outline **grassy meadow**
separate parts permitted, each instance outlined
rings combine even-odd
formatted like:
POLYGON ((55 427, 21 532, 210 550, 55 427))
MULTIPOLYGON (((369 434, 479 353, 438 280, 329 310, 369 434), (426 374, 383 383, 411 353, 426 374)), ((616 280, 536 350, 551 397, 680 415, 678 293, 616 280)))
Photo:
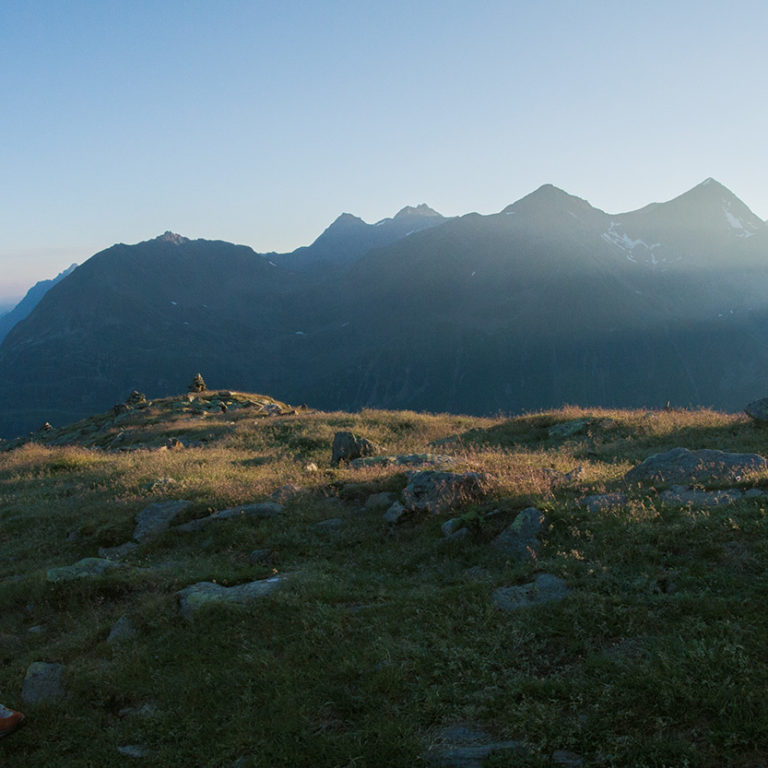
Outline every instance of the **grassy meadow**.
MULTIPOLYGON (((233 768, 267 767, 366 768, 427 765, 422 756, 444 726, 459 723, 477 725, 499 739, 521 740, 524 754, 497 752, 484 766, 554 766, 561 750, 581 756, 584 766, 765 766, 768 762, 768 497, 744 498, 729 506, 703 509, 663 504, 656 490, 632 493, 622 507, 591 513, 576 502, 585 495, 621 490, 625 472, 651 454, 677 446, 768 453, 768 433, 745 417, 704 410, 619 411, 571 408, 509 419, 401 412, 322 413, 275 404, 273 415, 262 415, 269 397, 206 393, 159 400, 116 416, 110 413, 1 446, 0 466, 0 702, 26 712, 28 727, 0 742, 0 764, 15 768, 132 765, 233 768), (331 443, 338 430, 351 430, 375 442, 385 454, 435 453, 455 457, 455 470, 487 473, 485 498, 441 515, 413 515, 393 526, 364 504, 371 494, 403 489, 407 471, 399 466, 331 467, 331 443), (193 502, 174 524, 271 497, 279 488, 286 512, 279 517, 219 520, 194 533, 170 530, 140 545, 122 561, 130 567, 97 578, 50 584, 46 572, 131 540, 136 514, 153 502, 180 498, 193 502), (273 594, 249 606, 210 606, 186 621, 179 613, 177 591, 200 580, 235 585, 277 574, 288 578, 273 594), (495 537, 531 504, 545 511, 547 523, 535 561, 515 562, 490 545, 495 537), (572 592, 560 602, 505 612, 493 606, 493 589, 524 583, 540 572, 563 577, 572 592), (26 669, 34 661, 63 663, 66 699, 26 708, 20 698, 26 669), (471 534, 460 542, 444 541, 440 525, 462 515, 471 534), (549 436, 550 426, 577 419, 590 421, 583 433, 568 437, 549 436), (135 638, 108 644, 110 628, 125 615, 136 629, 135 638), (124 745, 140 745, 148 755, 142 759, 117 752, 124 745)), ((768 487, 768 475, 750 478, 747 487, 768 487)))

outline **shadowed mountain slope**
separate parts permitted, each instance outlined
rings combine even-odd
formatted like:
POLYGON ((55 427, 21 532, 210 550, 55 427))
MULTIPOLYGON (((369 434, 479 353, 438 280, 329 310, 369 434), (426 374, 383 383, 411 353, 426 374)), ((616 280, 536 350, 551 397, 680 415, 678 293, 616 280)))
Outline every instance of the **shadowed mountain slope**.
POLYGON ((0 343, 14 326, 28 316, 46 293, 55 285, 74 271, 78 264, 73 264, 53 279, 39 281, 30 288, 22 300, 6 313, 0 317, 0 343))
POLYGON ((539 409, 569 402, 603 406, 708 405, 732 410, 764 394, 768 357, 763 341, 768 327, 768 227, 724 187, 710 180, 674 200, 627 214, 610 215, 548 184, 491 217, 472 214, 423 230, 357 257, 347 268, 291 272, 244 246, 167 236, 133 246, 119 245, 97 254, 66 281, 50 291, 32 315, 14 329, 0 348, 0 398, 8 405, 0 419, 0 434, 8 437, 46 422, 60 423, 112 405, 137 387, 153 397, 181 389, 198 369, 210 384, 271 392, 282 400, 326 408, 382 407, 477 413, 539 409))

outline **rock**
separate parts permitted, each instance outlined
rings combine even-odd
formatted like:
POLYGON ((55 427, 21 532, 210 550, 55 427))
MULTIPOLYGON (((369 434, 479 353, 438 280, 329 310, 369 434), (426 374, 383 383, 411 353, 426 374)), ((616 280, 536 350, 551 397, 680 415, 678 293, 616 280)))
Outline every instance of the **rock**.
POLYGON ((592 423, 591 419, 579 419, 560 423, 552 426, 548 429, 548 438, 561 439, 571 437, 585 433, 588 428, 592 423))
POLYGON ((100 547, 98 550, 99 557, 105 559, 118 561, 138 548, 138 544, 132 541, 113 547, 100 547))
POLYGON ((445 537, 442 541, 446 543, 458 543, 463 541, 469 538, 470 532, 468 528, 464 527, 457 530, 445 537))
POLYGON ((207 387, 201 374, 199 372, 195 374, 191 383, 188 387, 189 391, 194 393, 198 393, 207 391, 207 387))
POLYGON ((456 517, 458 518, 452 518, 444 522, 441 526, 441 531, 444 537, 450 537, 450 536, 464 527, 464 519, 456 517))
POLYGON ((386 523, 397 524, 405 514, 407 509, 399 502, 394 502, 385 513, 383 517, 386 523))
POLYGON ((124 565, 104 558, 91 558, 84 558, 72 565, 48 569, 46 577, 48 582, 55 583, 86 578, 96 578, 105 575, 108 571, 125 567, 124 565))
POLYGON ((254 549, 249 556, 249 561, 254 564, 266 564, 269 560, 272 553, 271 549, 254 549))
POLYGON ((763 457, 756 454, 746 454, 730 453, 709 449, 693 451, 683 448, 675 448, 669 451, 651 456, 625 474, 626 483, 683 484, 718 483, 740 481, 748 474, 765 470, 768 466, 768 461, 763 457))
POLYGON ((480 566, 476 565, 468 568, 463 571, 463 574, 466 579, 477 582, 488 581, 492 581, 492 574, 486 569, 480 566))
POLYGON ((132 640, 138 635, 130 620, 127 616, 121 616, 111 628, 107 641, 110 644, 132 640))
POLYGON ((136 758, 143 758, 151 756, 151 751, 145 747, 140 745, 124 745, 116 747, 118 752, 123 755, 136 758))
POLYGON ((520 741, 494 741, 490 735, 476 727, 454 726, 443 729, 437 736, 434 744, 421 756, 427 763, 442 768, 482 768, 484 759, 495 752, 513 750, 520 753, 524 753, 524 747, 520 741))
POLYGON ((114 416, 118 416, 128 412, 129 408, 125 403, 118 403, 113 406, 112 411, 114 416))
POLYGON ((759 423, 768 423, 768 398, 763 398, 749 403, 744 409, 745 413, 759 423))
POLYGON ((283 575, 277 575, 267 579, 230 587, 225 587, 212 582, 200 582, 190 586, 178 592, 181 614, 189 620, 197 610, 211 604, 219 604, 226 603, 244 605, 264 597, 274 592, 285 579, 283 575))
POLYGON ((310 473, 315 473, 319 471, 318 465, 317 464, 313 462, 308 462, 304 467, 304 471, 310 473))
POLYGON ((687 486, 674 485, 669 489, 660 493, 660 499, 669 504, 677 504, 686 506, 715 507, 730 504, 742 498, 744 494, 739 489, 717 490, 713 491, 695 490, 687 486))
POLYGON ((443 455, 427 453, 416 454, 385 456, 376 456, 351 460, 351 466, 356 469, 372 466, 380 466, 384 467, 393 466, 442 466, 449 467, 454 465, 457 460, 453 457, 443 455))
POLYGON ((627 497, 625 493, 616 492, 611 493, 587 496, 579 501, 579 505, 586 508, 590 513, 595 513, 616 507, 622 506, 627 503, 627 497))
POLYGON ((362 457, 371 456, 377 453, 378 451, 375 445, 365 438, 360 437, 349 431, 340 431, 335 434, 332 446, 332 454, 331 465, 337 465, 342 461, 348 462, 362 457))
POLYGON ((363 508, 367 511, 377 511, 389 508, 396 500, 396 494, 389 492, 380 492, 382 493, 373 494, 368 497, 363 508))
POLYGON ((276 489, 270 496, 270 498, 279 503, 284 504, 303 492, 304 488, 293 484, 287 484, 276 489))
POLYGON ((520 512, 512 523, 493 540, 492 547, 518 560, 535 560, 537 556, 538 544, 538 536, 546 522, 546 518, 543 512, 533 507, 529 507, 520 512))
POLYGON ((198 531, 213 521, 237 518, 271 518, 283 513, 283 506, 276 502, 260 502, 257 503, 230 508, 219 511, 205 517, 196 519, 176 527, 177 531, 191 532, 198 531))
POLYGON ((147 404, 147 400, 146 395, 136 390, 135 390, 130 393, 125 402, 126 407, 138 407, 147 404))
POLYGON ((542 469, 544 476, 550 483, 553 488, 569 484, 578 481, 584 473, 584 467, 578 466, 566 473, 561 473, 556 470, 549 468, 542 469))
POLYGON ((552 760, 556 765, 565 767, 566 768, 578 768, 584 764, 581 756, 572 752, 564 750, 558 750, 552 753, 552 760))
POLYGON ((338 518, 331 518, 319 522, 314 525, 315 528, 324 529, 332 529, 337 528, 343 525, 342 519, 338 518))
POLYGON ((160 534, 168 529, 172 521, 177 515, 191 506, 192 502, 184 500, 175 500, 155 503, 147 507, 136 515, 136 526, 132 537, 138 541, 143 541, 160 534))
POLYGON ((402 495, 405 508, 412 511, 425 511, 435 514, 440 514, 452 508, 479 498, 483 495, 485 476, 479 473, 454 473, 431 470, 413 473, 402 495))
POLYGON ((528 606, 558 601, 564 598, 570 591, 563 580, 551 574, 539 574, 533 581, 523 585, 495 589, 493 595, 493 601, 495 606, 503 610, 512 611, 528 606))
POLYGON ((153 703, 146 703, 138 707, 127 707, 123 708, 118 711, 118 717, 122 718, 129 717, 138 717, 142 718, 154 716, 158 711, 158 707, 153 703))
POLYGON ((40 661, 35 661, 28 667, 23 684, 22 693, 22 699, 25 704, 35 706, 58 700, 64 697, 66 693, 63 684, 63 665, 56 663, 48 663, 40 661))

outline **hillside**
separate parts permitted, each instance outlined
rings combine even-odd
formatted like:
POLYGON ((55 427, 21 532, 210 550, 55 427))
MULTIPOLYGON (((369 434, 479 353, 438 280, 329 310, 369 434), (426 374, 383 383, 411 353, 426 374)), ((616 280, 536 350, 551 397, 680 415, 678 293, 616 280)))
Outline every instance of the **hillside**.
POLYGON ((524 412, 575 402, 585 406, 621 407, 702 406, 732 410, 765 394, 768 352, 763 340, 768 330, 768 227, 719 182, 708 180, 675 199, 625 214, 610 215, 549 184, 493 215, 471 214, 447 221, 420 206, 377 225, 344 219, 326 232, 340 260, 334 267, 293 270, 247 247, 168 234, 136 245, 117 245, 99 253, 47 293, 29 317, 16 326, 0 347, 0 435, 8 438, 34 430, 46 421, 56 426, 110 407, 136 388, 158 397, 180 390, 192 370, 201 370, 212 384, 273 393, 279 398, 328 410, 373 407, 486 414, 524 412), (434 224, 361 254, 358 229, 388 232, 413 218, 434 224))
POLYGON ((679 451, 645 462, 652 455, 676 449, 763 452, 765 430, 745 417, 704 410, 627 411, 570 408, 507 419, 392 411, 320 412, 241 391, 212 391, 146 401, 136 394, 116 409, 9 444, 0 453, 0 686, 4 703, 26 711, 28 726, 2 743, 7 765, 103 766, 134 762, 182 768, 195 765, 223 768, 444 765, 547 766, 760 765, 766 753, 768 623, 765 618, 768 463, 758 457, 679 451), (331 464, 331 444, 342 429, 368 439, 378 450, 356 463, 331 464))
POLYGON ((58 274, 55 278, 39 281, 29 289, 23 298, 6 312, 0 314, 0 343, 16 324, 28 316, 47 292, 51 288, 74 271, 78 264, 73 264, 65 270, 58 274))

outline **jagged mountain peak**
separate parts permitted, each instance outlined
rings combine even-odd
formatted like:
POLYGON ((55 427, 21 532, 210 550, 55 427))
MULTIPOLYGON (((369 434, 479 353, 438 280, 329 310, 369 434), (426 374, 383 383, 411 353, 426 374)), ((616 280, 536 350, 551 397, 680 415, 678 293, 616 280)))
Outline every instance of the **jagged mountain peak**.
POLYGON ((514 203, 509 205, 503 209, 501 213, 513 213, 524 210, 567 206, 595 210, 586 200, 573 195, 550 183, 546 183, 514 203))
POLYGON ((177 233, 175 233, 167 229, 163 234, 153 239, 157 242, 167 242, 180 245, 191 241, 187 238, 177 233))
POLYGON ((363 219, 348 212, 342 212, 329 226, 326 231, 330 230, 334 228, 355 225, 353 226, 365 225, 367 226, 363 219))
POLYGON ((396 213, 393 218, 394 220, 418 216, 419 217, 438 217, 442 218, 441 214, 430 207, 426 203, 422 203, 416 206, 406 206, 396 213))

